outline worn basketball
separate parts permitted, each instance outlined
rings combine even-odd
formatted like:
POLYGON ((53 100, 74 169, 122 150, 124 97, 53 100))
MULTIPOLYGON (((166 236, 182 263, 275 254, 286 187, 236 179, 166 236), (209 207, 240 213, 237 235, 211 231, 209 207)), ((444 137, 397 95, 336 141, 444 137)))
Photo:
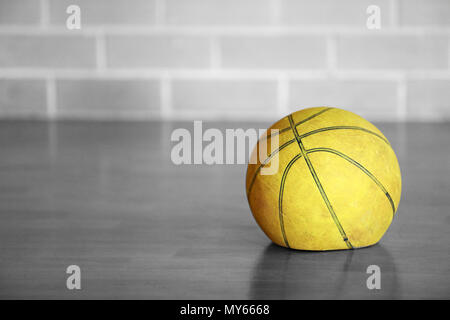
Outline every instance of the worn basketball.
POLYGON ((377 243, 388 229, 396 213, 401 195, 401 175, 399 165, 393 149, 386 137, 372 124, 354 113, 337 108, 320 107, 301 110, 280 120, 270 127, 259 140, 253 152, 252 158, 258 160, 248 164, 246 179, 246 188, 248 201, 255 220, 267 236, 275 243, 284 247, 302 250, 328 250, 351 249, 370 246, 377 243), (279 168, 270 174, 262 174, 263 169, 277 163, 279 168), (267 150, 264 156, 257 157, 259 150, 267 150), (262 148, 262 142, 267 144, 266 149, 262 148))

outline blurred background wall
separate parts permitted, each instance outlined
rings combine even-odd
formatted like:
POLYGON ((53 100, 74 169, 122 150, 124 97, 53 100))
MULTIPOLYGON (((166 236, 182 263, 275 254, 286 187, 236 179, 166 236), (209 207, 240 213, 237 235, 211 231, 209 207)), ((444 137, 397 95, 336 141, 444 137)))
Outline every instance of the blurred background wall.
POLYGON ((0 118, 165 119, 274 119, 303 107, 329 105, 348 109, 374 120, 450 120, 450 0, 152 0, 0 0, 0 118), (81 7, 81 30, 69 30, 66 26, 67 6, 75 4, 81 7), (371 4, 381 8, 381 30, 369 30, 366 25, 369 15, 366 11, 371 4))

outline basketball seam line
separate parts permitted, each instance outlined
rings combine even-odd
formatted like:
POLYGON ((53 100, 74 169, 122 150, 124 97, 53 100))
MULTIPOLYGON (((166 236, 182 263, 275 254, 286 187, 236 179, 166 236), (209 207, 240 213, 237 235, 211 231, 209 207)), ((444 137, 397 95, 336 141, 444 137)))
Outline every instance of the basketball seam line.
MULTIPOLYGON (((296 128, 299 125, 304 123, 330 110, 335 108, 329 107, 327 108, 326 108, 300 121, 295 124, 296 128)), ((267 139, 285 132, 290 130, 290 127, 286 127, 273 134, 262 137, 261 140, 267 139)))
POLYGON ((346 160, 351 163, 357 167, 373 180, 385 195, 388 199, 392 208, 393 212, 393 217, 394 217, 396 209, 395 204, 392 198, 387 190, 383 185, 374 175, 358 162, 339 151, 334 149, 328 148, 316 148, 312 149, 306 150, 307 154, 317 152, 327 152, 332 153, 346 160))
MULTIPOLYGON (((387 190, 381 182, 368 170, 362 165, 355 160, 351 158, 339 151, 334 149, 328 148, 315 148, 313 149, 306 150, 307 154, 315 152, 329 152, 337 155, 343 158, 353 164, 361 170, 373 180, 377 185, 381 189, 388 199, 393 210, 393 219, 395 216, 396 206, 391 196, 387 190)), ((286 146, 291 144, 295 139, 294 139, 287 142, 278 149, 265 160, 263 165, 259 166, 255 174, 249 187, 248 195, 251 190, 255 180, 256 180, 257 174, 264 165, 277 153, 286 147, 286 146)))
POLYGON ((292 159, 291 160, 286 167, 283 173, 282 179, 280 184, 279 201, 279 214, 280 226, 282 233, 284 241, 287 247, 290 248, 289 242, 288 242, 284 226, 284 221, 282 207, 282 201, 283 197, 285 180, 286 180, 289 171, 292 166, 296 161, 302 157, 302 153, 298 154, 292 159))
POLYGON ((316 129, 300 135, 301 140, 302 139, 311 135, 322 132, 326 131, 339 130, 359 130, 373 135, 379 138, 384 141, 384 142, 390 146, 390 143, 383 137, 375 132, 372 131, 362 127, 354 126, 330 126, 332 127, 327 127, 316 129))
POLYGON ((291 144, 296 140, 294 139, 292 139, 285 143, 280 147, 271 153, 268 158, 267 157, 259 167, 258 165, 258 167, 254 174, 251 182, 249 186, 247 194, 249 195, 252 189, 254 183, 258 174, 262 167, 266 165, 274 156, 286 147, 291 144))
MULTIPOLYGON (((374 132, 364 128, 355 126, 336 126, 332 127, 327 127, 314 130, 300 135, 301 139, 320 132, 336 130, 344 129, 349 130, 360 130, 367 133, 372 134, 381 139, 385 142, 390 146, 389 142, 381 136, 374 132)), ((285 147, 295 141, 295 138, 287 142, 270 154, 257 169, 255 172, 251 182, 249 186, 247 194, 249 195, 256 179, 257 175, 261 169, 261 167, 266 166, 267 162, 271 160, 273 156, 283 149, 285 147)))
POLYGON ((323 199, 342 237, 348 248, 352 249, 353 247, 344 230, 325 192, 310 160, 306 153, 305 147, 303 145, 293 121, 292 115, 289 115, 288 117, 291 128, 294 134, 302 154, 306 162, 310 172, 323 199))

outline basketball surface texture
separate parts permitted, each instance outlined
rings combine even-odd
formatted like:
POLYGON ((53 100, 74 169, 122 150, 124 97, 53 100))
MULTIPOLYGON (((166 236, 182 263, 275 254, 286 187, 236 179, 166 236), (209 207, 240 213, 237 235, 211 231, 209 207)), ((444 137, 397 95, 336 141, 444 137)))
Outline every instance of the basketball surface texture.
POLYGON ((290 248, 304 250, 329 250, 350 249, 369 246, 378 242, 389 227, 395 215, 401 197, 401 174, 396 156, 388 140, 373 124, 351 112, 335 108, 320 107, 301 110, 282 119, 273 125, 260 139, 253 153, 257 155, 258 146, 267 139, 268 156, 264 159, 258 159, 256 164, 248 164, 246 180, 247 196, 252 213, 258 224, 267 236, 276 244, 290 248), (279 166, 275 173, 270 175, 261 175, 261 168, 269 166, 277 158, 279 166), (277 135, 279 140, 278 147, 271 151, 270 143, 277 135), (280 130, 272 138, 271 128, 280 130))

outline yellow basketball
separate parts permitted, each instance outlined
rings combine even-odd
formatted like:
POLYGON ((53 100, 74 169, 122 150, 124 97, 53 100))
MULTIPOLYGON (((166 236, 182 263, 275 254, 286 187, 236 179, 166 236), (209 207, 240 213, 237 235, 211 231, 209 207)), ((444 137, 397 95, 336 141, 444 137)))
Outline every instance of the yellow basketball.
POLYGON ((259 140, 251 157, 256 157, 260 149, 268 150, 265 157, 249 164, 247 169, 246 184, 247 196, 252 213, 257 222, 266 235, 276 244, 290 248, 304 250, 328 250, 351 249, 369 246, 378 242, 391 224, 399 204, 401 193, 401 174, 396 156, 388 140, 374 125, 354 113, 337 108, 320 107, 301 110, 282 119, 273 125, 259 140), (279 168, 272 174, 262 174, 261 171, 277 162, 279 168), (262 141, 267 142, 266 149, 262 148, 262 141), (276 136, 279 141, 276 147, 276 136), (278 129, 278 133, 271 130, 278 129))

